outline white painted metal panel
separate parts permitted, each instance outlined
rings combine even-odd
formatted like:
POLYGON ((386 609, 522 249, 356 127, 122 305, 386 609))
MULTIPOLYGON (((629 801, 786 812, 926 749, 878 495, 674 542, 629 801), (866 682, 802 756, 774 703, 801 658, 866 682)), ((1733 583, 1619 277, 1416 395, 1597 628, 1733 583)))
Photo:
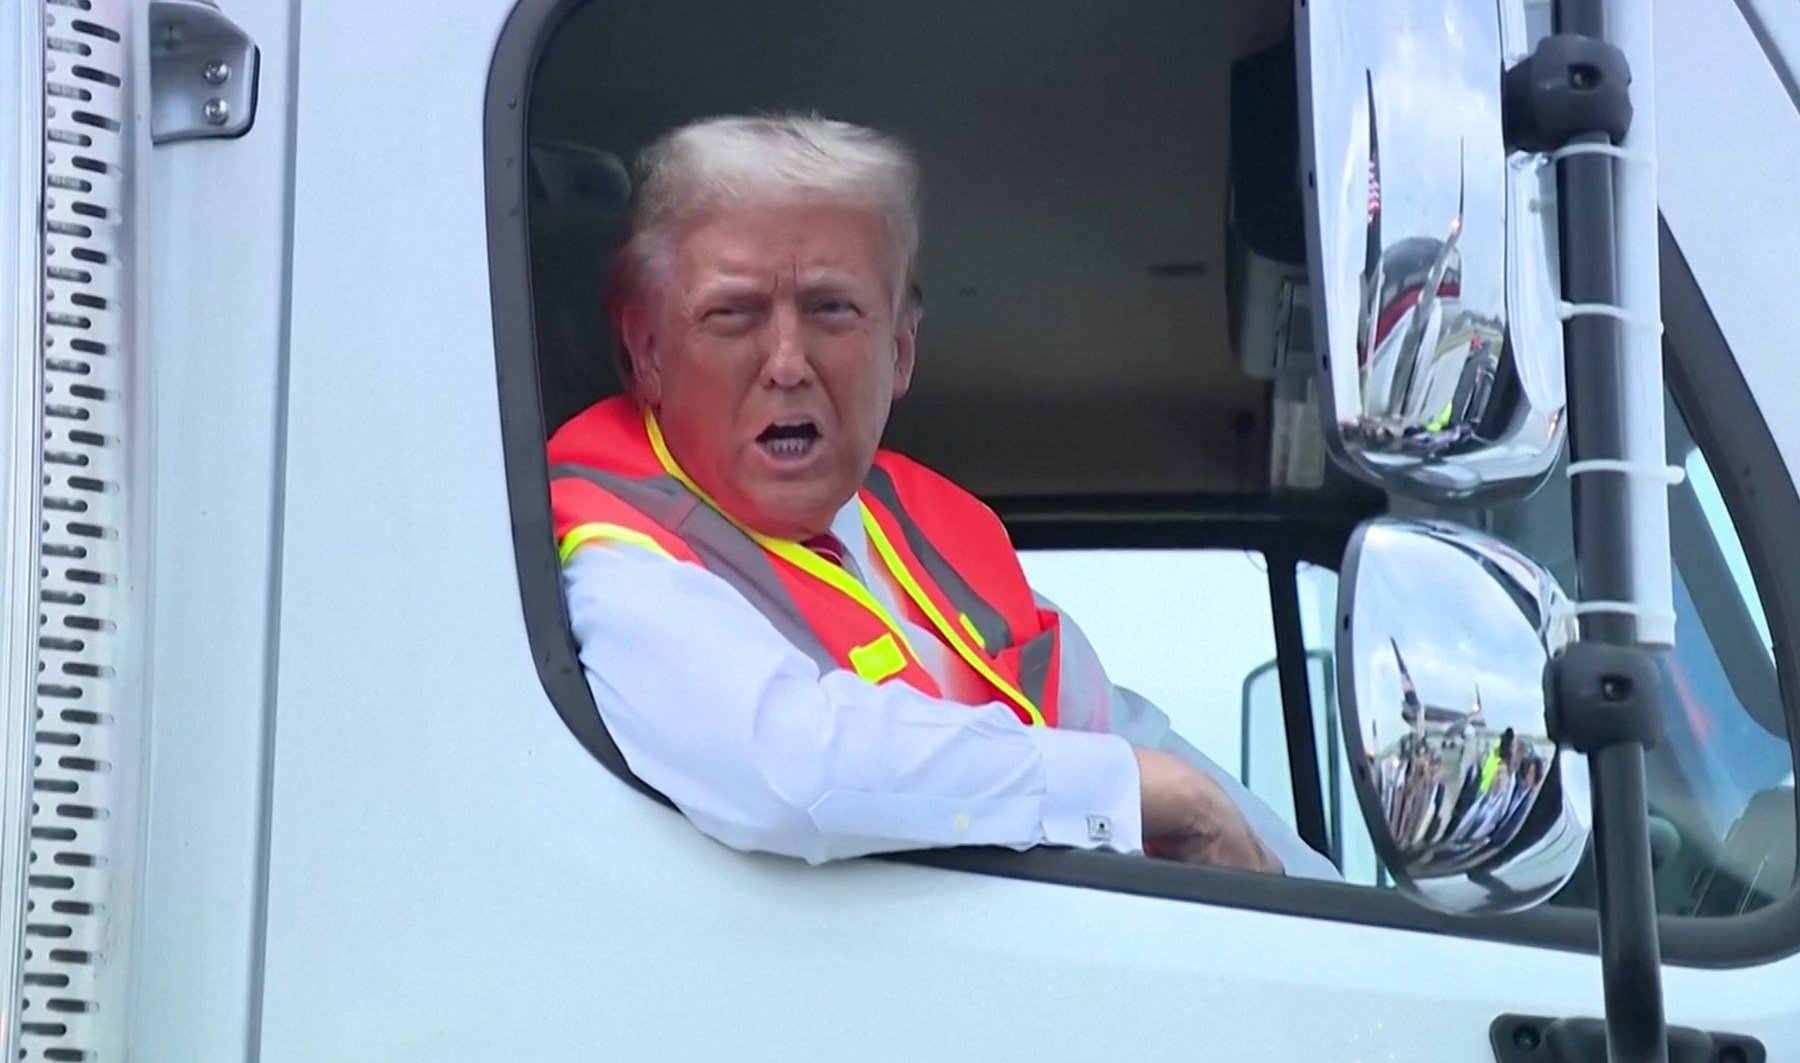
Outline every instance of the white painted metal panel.
MULTIPOLYGON (((288 206, 291 202, 291 1, 225 0, 222 11, 259 45, 258 106, 250 131, 235 139, 176 141, 155 146, 143 159, 149 222, 144 237, 152 306, 145 326, 157 415, 141 426, 154 456, 157 491, 151 564, 157 592, 150 689, 150 758, 145 775, 144 863, 137 921, 137 981, 129 1018, 133 1058, 161 1063, 254 1058, 260 998, 268 771, 276 666, 274 636, 286 320, 288 206)), ((231 80, 251 73, 234 66, 231 80)))

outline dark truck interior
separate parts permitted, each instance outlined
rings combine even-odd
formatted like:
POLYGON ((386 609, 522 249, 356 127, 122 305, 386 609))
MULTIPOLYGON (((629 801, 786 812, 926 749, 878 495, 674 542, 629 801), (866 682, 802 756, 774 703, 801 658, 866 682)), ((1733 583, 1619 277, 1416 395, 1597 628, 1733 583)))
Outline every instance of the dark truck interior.
MULTIPOLYGON (((920 280, 925 306, 914 391, 896 407, 886 443, 938 468, 991 501, 1023 547, 1167 548, 1230 547, 1264 551, 1275 563, 1336 565, 1355 523, 1380 511, 1450 517, 1509 538, 1575 586, 1566 483, 1559 475, 1527 502, 1501 511, 1428 509, 1351 480, 1321 455, 1317 413, 1307 402, 1313 369, 1290 2, 970 4, 945 0, 882 3, 776 0, 724 19, 710 0, 634 0, 579 5, 559 27, 534 76, 530 106, 529 249, 544 432, 619 387, 599 298, 611 256, 625 233, 635 154, 668 128, 708 114, 809 110, 898 133, 918 152, 926 176, 920 280)), ((1773 665, 1710 522, 1691 493, 1672 502, 1683 644, 1668 666, 1671 741, 1651 755, 1650 786, 1659 835, 1658 904, 1668 914, 1732 914, 1785 897, 1794 879, 1794 813, 1787 723, 1773 665)), ((1324 810, 1298 630, 1281 635, 1288 735, 1302 835, 1324 846, 1324 810)), ((1694 446, 1671 403, 1670 461, 1682 464, 1694 446)), ((1557 903, 1592 904, 1592 871, 1584 871, 1557 903)))

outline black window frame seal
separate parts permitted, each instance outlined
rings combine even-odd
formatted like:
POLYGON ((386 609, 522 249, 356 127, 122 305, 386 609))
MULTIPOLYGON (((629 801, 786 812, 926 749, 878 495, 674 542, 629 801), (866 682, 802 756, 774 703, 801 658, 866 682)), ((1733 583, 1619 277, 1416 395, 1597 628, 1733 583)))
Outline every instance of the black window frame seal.
POLYGON ((1298 561, 1291 553, 1271 552, 1265 554, 1276 647, 1277 674, 1283 702, 1284 727, 1297 832, 1305 843, 1323 855, 1336 856, 1326 817, 1322 774, 1319 769, 1320 737, 1315 733, 1310 682, 1298 588, 1298 561))
POLYGON ((1736 0, 1735 5, 1740 16, 1753 35, 1771 70, 1775 73, 1791 103, 1796 109, 1800 111, 1800 82, 1796 78, 1793 66, 1779 50, 1764 18, 1745 0, 1736 0))
MULTIPOLYGON (((549 505, 526 213, 526 153, 534 70, 557 26, 583 0, 520 0, 503 26, 489 73, 483 122, 489 265, 503 447, 523 614, 537 670, 555 709, 581 744, 612 773, 658 801, 669 802, 633 775, 600 720, 568 630, 549 505)), ((1670 379, 1699 443, 1715 459, 1715 475, 1740 534, 1774 634, 1790 737, 1800 702, 1800 650, 1792 619, 1800 615, 1800 538, 1780 532, 1800 525, 1800 499, 1703 295, 1665 227, 1661 239, 1665 347, 1670 379)), ((1545 908, 1475 921, 1429 911, 1392 891, 1307 880, 1273 881, 1263 876, 1090 851, 967 848, 898 854, 880 860, 1291 916, 1597 955, 1596 915, 1590 910, 1545 908)), ((1769 963, 1800 952, 1800 889, 1747 915, 1722 918, 1662 917, 1664 962, 1682 967, 1731 968, 1769 963)))

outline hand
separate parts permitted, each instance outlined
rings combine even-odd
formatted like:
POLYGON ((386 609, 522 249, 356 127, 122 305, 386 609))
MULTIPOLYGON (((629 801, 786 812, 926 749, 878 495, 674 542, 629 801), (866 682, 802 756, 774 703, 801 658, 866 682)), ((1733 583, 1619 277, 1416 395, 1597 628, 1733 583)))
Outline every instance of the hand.
POLYGON ((1233 868, 1273 874, 1283 874, 1284 866, 1256 836, 1224 790, 1208 774, 1170 754, 1151 750, 1135 749, 1140 772, 1143 832, 1147 854, 1188 863, 1233 868))

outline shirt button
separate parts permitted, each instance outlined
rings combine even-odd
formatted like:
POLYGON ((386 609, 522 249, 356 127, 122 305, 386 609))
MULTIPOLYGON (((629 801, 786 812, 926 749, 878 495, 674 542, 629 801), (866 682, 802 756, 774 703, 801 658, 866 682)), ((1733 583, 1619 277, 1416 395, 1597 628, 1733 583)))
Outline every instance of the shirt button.
POLYGON ((1097 842, 1103 842, 1111 839, 1113 833, 1110 818, 1103 815, 1091 815, 1086 818, 1090 840, 1097 842))
POLYGON ((958 813, 953 819, 953 827, 959 832, 966 831, 970 825, 970 817, 965 813, 958 813))

